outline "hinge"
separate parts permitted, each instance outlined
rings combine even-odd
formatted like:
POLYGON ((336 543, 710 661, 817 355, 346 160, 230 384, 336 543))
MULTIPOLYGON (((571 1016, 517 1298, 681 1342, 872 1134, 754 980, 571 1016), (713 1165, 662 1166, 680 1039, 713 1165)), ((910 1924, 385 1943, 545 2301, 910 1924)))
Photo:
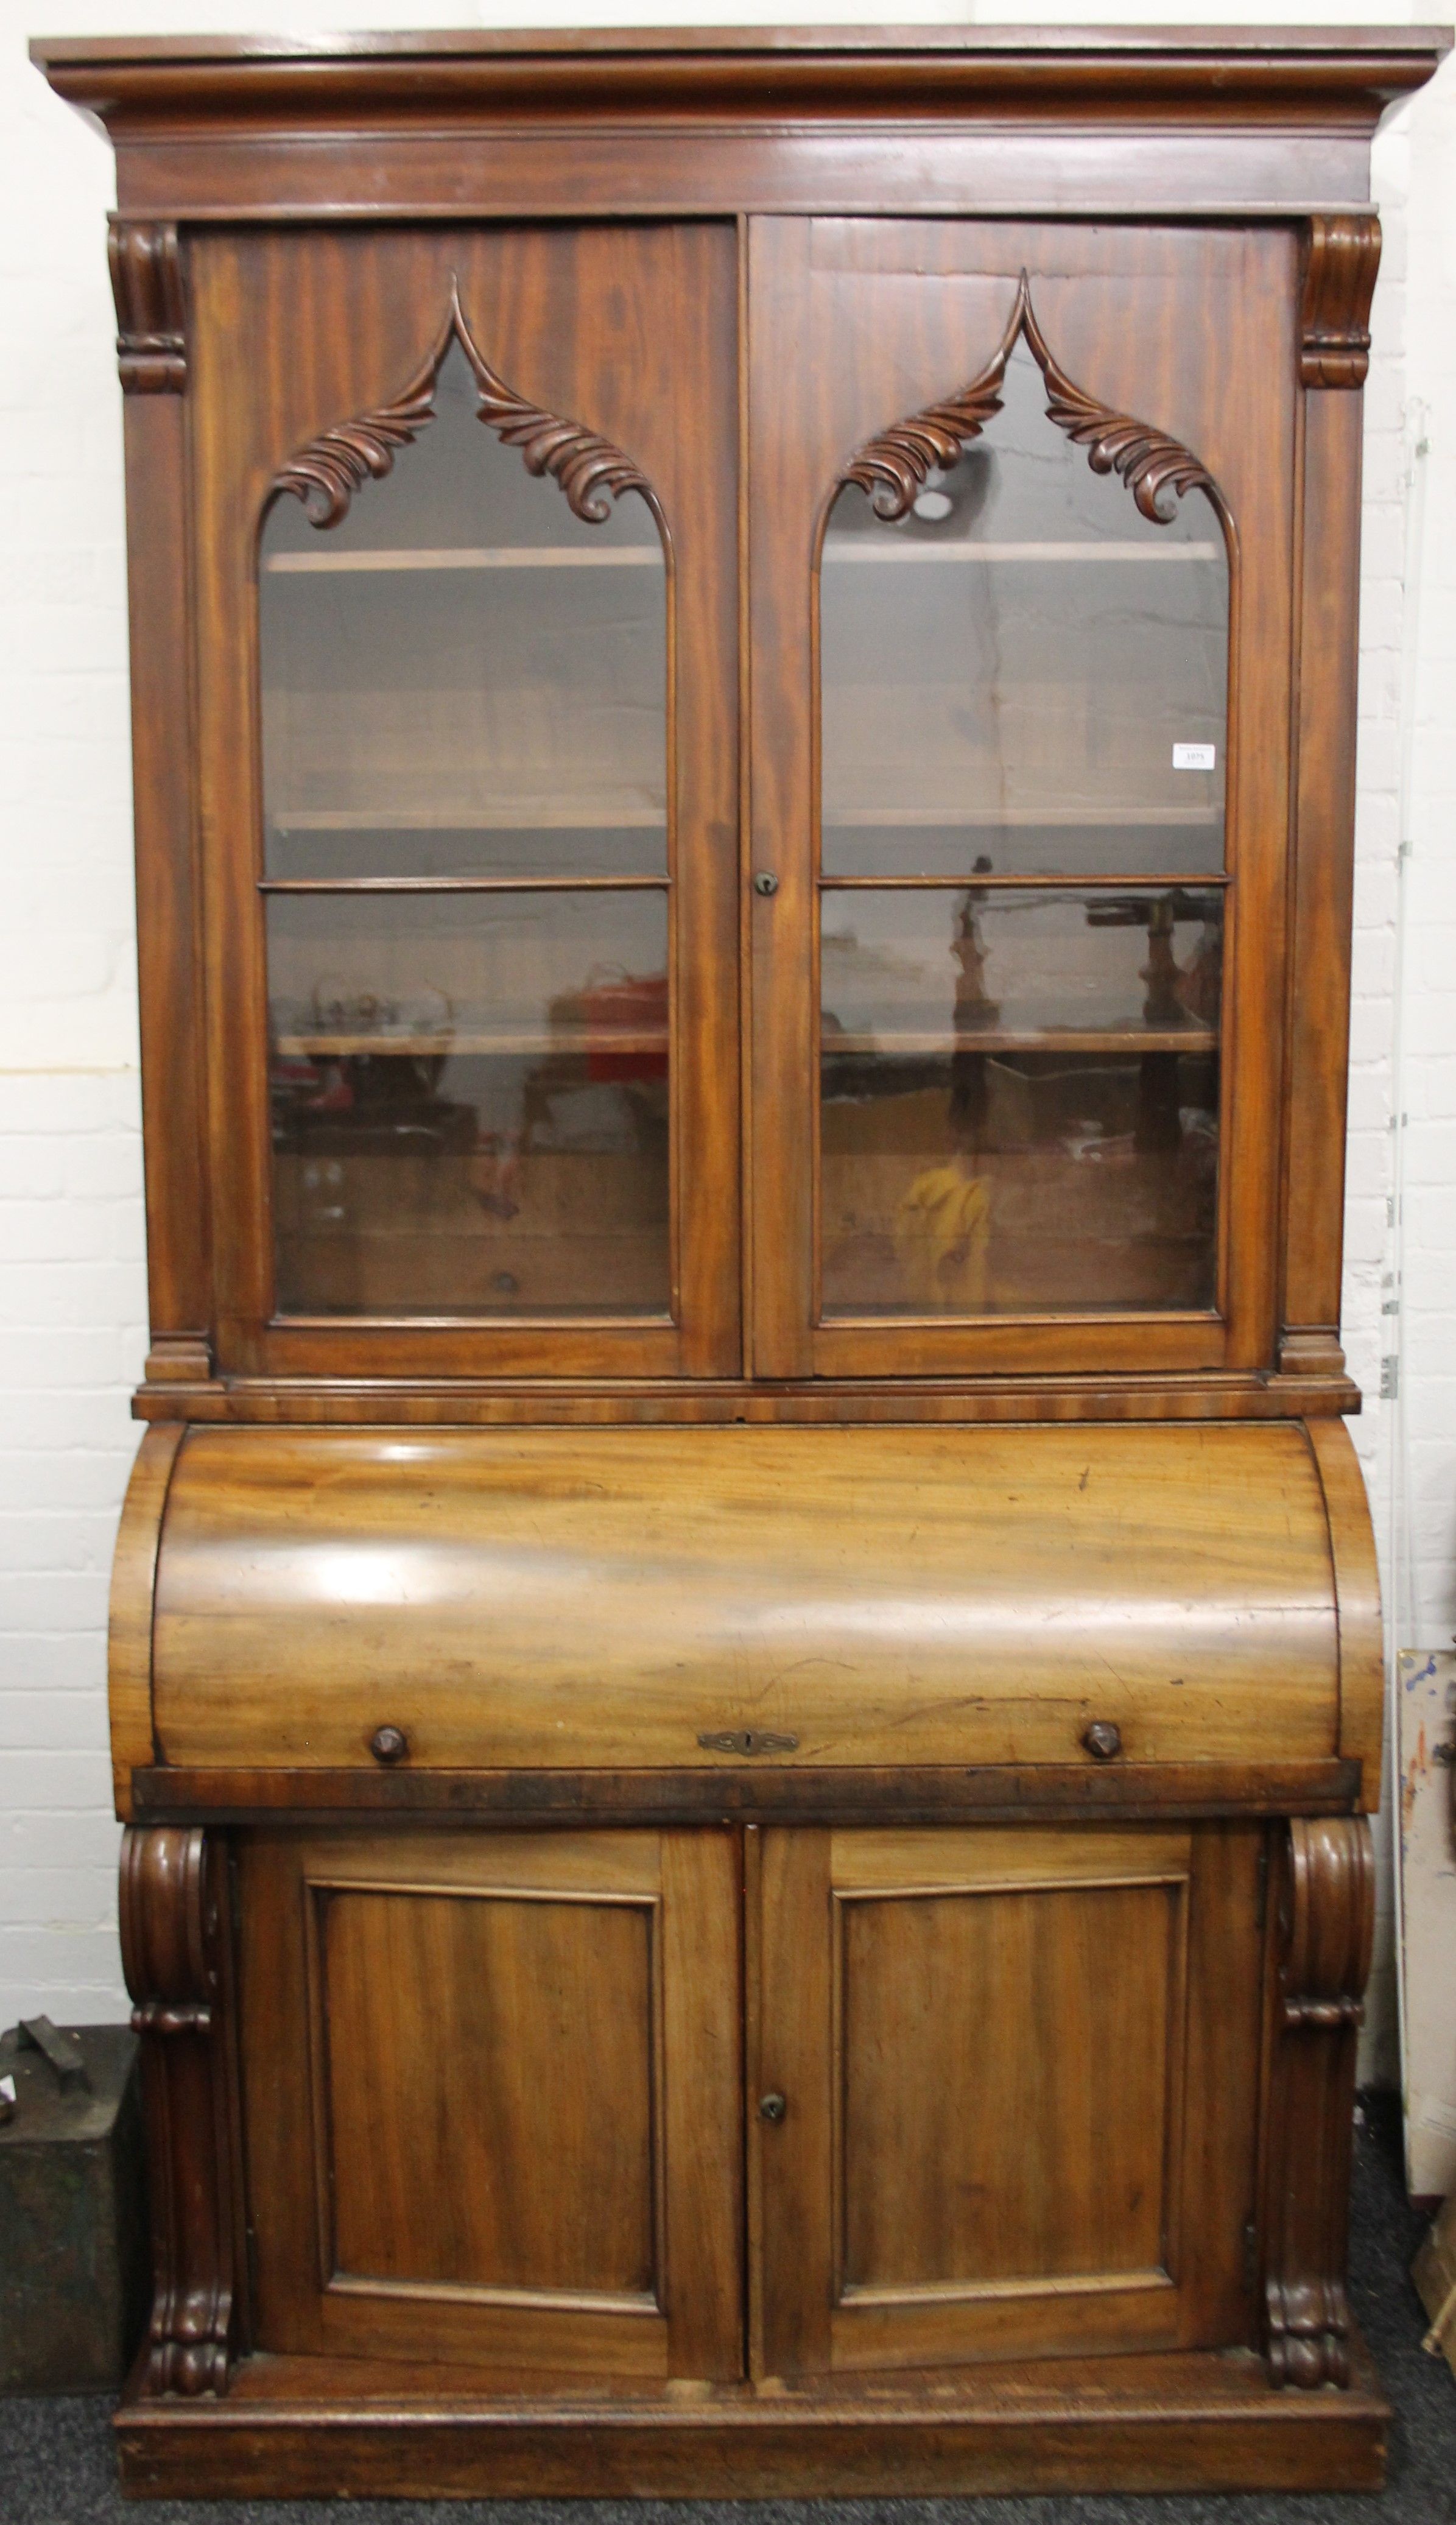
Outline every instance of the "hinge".
POLYGON ((1399 1355, 1393 1353, 1382 1356, 1381 1366, 1380 1399, 1384 1402, 1398 1400, 1399 1390, 1399 1355))
POLYGON ((1262 1932, 1266 1923, 1270 1857, 1268 1834, 1260 1839, 1256 1874, 1256 1927, 1262 1932))
POLYGON ((1243 2283, 1246 2294, 1252 2298, 1257 2287, 1259 2258, 1258 2250, 1258 2231, 1256 2221, 1251 2217, 1245 2223, 1242 2233, 1243 2260, 1243 2283))

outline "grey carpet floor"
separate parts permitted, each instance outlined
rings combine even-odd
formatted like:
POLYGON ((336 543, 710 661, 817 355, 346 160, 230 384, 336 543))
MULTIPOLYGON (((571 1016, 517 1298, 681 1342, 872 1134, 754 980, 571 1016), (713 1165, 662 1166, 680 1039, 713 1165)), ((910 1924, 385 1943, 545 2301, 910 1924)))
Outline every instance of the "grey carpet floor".
POLYGON ((0 2525, 1266 2525, 1283 2518, 1294 2525, 1456 2525, 1456 2381, 1442 2361, 1422 2352, 1423 2317, 1408 2269, 1425 2225, 1403 2197, 1394 2115, 1374 2101, 1357 2148, 1351 2288, 1357 2313, 1395 2411, 1388 2484, 1382 2495, 1136 2498, 1094 2497, 788 2502, 457 2501, 123 2502, 116 2486, 107 2399, 0 2400, 0 2525))

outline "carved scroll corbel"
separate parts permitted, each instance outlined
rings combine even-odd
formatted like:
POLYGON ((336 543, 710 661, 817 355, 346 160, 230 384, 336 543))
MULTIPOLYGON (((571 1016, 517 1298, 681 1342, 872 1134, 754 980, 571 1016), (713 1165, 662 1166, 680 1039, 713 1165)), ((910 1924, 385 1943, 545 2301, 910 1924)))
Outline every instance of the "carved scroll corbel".
POLYGON ((119 327, 118 350, 121 382, 124 393, 183 393, 186 380, 185 308, 176 228, 171 223, 128 223, 113 217, 109 231, 109 261, 119 327))
POLYGON ((1302 281, 1299 365, 1301 381, 1306 387, 1356 389, 1364 384, 1368 371, 1371 341, 1369 318, 1382 248, 1380 221, 1372 213, 1314 214, 1308 223, 1302 281))
POLYGON ((120 1915, 123 1966, 141 2050, 151 2195, 154 2275, 146 2384, 151 2396, 225 2393, 235 2343, 233 2155, 222 2004, 220 1854, 200 1827, 128 1828, 122 1845, 120 1915))
POLYGON ((1364 1816, 1290 1821, 1280 1872, 1278 1989, 1265 2224, 1265 2356, 1273 2382, 1293 2387, 1346 2386, 1350 2380, 1350 2322, 1345 2283, 1356 2047, 1374 1934, 1375 1875, 1370 1826, 1364 1816))

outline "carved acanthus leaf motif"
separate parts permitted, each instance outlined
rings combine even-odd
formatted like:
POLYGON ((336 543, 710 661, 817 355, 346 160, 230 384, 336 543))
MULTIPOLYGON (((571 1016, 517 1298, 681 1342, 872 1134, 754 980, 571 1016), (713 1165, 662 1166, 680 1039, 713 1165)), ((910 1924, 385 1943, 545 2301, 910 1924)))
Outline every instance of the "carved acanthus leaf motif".
POLYGON ((1047 417, 1076 444, 1084 447, 1094 471, 1118 474, 1132 492, 1140 512, 1153 523, 1170 523, 1173 511, 1163 501, 1192 488, 1215 489, 1207 470, 1186 446, 1144 422, 1104 406, 1066 376, 1053 359, 1033 314, 1028 275, 1023 272, 1008 324, 995 355, 978 376, 953 396, 896 423, 857 451, 840 478, 865 490, 877 515, 890 522, 906 515, 933 468, 947 470, 1001 407, 1000 389, 1016 339, 1023 334, 1047 385, 1047 417))
POLYGON ((639 491, 656 508, 645 476, 618 446, 579 422, 554 416, 517 394, 495 373, 474 342, 464 319, 457 287, 453 286, 449 318, 427 361, 395 403, 324 431, 301 450, 275 477, 274 489, 292 492, 304 502, 312 522, 320 529, 337 524, 347 514, 353 495, 369 477, 380 478, 391 470, 397 450, 413 441, 435 417, 434 396, 439 370, 453 343, 458 340, 470 366, 477 391, 477 418, 520 453, 529 471, 556 479, 574 514, 588 523, 601 523, 610 515, 610 503, 627 491, 639 491))
POLYGON ((125 393, 183 393, 186 375, 185 313, 176 228, 171 223, 133 223, 113 217, 109 227, 108 252, 118 322, 118 353, 121 387, 125 393))
POLYGON ((1202 463, 1182 443, 1134 417, 1110 410, 1069 379, 1053 360, 1027 302, 1024 323, 1025 336, 1046 383, 1048 417, 1075 444, 1085 448, 1092 470, 1104 474, 1115 472, 1131 490, 1139 511, 1153 523, 1169 523, 1175 512, 1163 503, 1166 494, 1180 498, 1191 488, 1213 490, 1212 479, 1202 463))
POLYGON ((517 395, 499 378, 474 348, 461 322, 458 331, 475 373, 479 398, 478 419, 497 432, 503 444, 518 449, 529 471, 538 476, 549 475, 558 483, 573 513, 585 522, 602 523, 610 515, 610 504, 629 490, 651 497, 646 477, 619 447, 581 423, 554 417, 517 395))
POLYGON ((437 361, 421 380, 414 381, 395 403, 342 425, 325 430, 301 450, 277 475, 274 488, 291 492, 303 502, 313 524, 322 529, 339 523, 348 512, 354 494, 369 477, 380 479, 391 470, 397 450, 411 443, 434 417, 434 388, 437 361))
POLYGON ((859 448, 840 478, 864 490, 877 517, 892 522, 906 515, 933 469, 947 470, 956 463, 963 446, 973 441, 1001 408, 1000 388, 1011 351, 1029 313, 1028 282, 1023 273, 1012 313, 999 346, 983 371, 955 394, 898 422, 859 448))

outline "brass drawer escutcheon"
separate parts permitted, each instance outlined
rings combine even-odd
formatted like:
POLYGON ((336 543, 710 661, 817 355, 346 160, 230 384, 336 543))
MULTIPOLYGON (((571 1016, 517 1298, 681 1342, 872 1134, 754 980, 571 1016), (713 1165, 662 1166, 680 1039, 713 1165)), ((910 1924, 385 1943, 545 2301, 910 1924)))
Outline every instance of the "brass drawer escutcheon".
POLYGON ((792 1752, 799 1748, 798 1736, 750 1730, 705 1732, 699 1735, 698 1744, 704 1750, 750 1757, 767 1754, 792 1752))

